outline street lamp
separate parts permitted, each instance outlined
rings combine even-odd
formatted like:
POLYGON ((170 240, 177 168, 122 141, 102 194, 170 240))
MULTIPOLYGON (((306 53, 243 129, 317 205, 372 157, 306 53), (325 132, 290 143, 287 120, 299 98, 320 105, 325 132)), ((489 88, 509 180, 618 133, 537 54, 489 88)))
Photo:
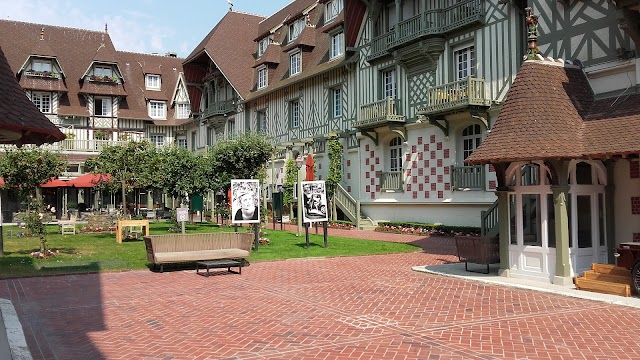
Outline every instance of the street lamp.
POLYGON ((297 192, 297 232, 296 236, 300 236, 302 229, 302 186, 301 181, 302 183, 301 171, 300 171, 304 162, 303 158, 302 153, 298 153, 298 154, 295 160, 296 165, 298 170, 297 192))

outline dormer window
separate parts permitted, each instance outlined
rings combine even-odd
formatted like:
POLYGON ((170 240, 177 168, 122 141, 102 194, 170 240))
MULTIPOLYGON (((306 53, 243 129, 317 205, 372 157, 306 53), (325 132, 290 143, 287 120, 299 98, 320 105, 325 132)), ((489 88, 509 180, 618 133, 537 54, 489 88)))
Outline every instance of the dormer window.
POLYGON ((344 33, 345 32, 341 31, 331 36, 331 59, 334 59, 344 54, 344 33))
POLYGON ((305 25, 305 17, 303 17, 299 19, 294 21, 295 22, 289 25, 289 42, 290 42, 296 39, 304 29, 305 25))
POLYGON ((156 119, 166 119, 166 103, 161 101, 150 101, 149 104, 149 109, 148 113, 151 118, 156 119))
POLYGON ((292 76, 299 74, 302 70, 302 54, 300 50, 299 49, 289 54, 291 55, 290 56, 290 70, 289 75, 292 76))
POLYGON ((263 67, 258 68, 258 76, 257 89, 261 89, 267 86, 268 82, 268 70, 265 66, 261 66, 263 67))
POLYGON ((161 80, 160 75, 154 74, 147 74, 145 77, 145 82, 147 91, 148 90, 160 90, 161 88, 161 80))
POLYGON ((100 65, 95 65, 93 71, 93 75, 90 75, 89 78, 92 81, 111 83, 116 83, 118 80, 118 78, 114 76, 114 72, 112 66, 100 65))
POLYGON ((39 77, 54 78, 58 78, 58 75, 56 73, 56 69, 54 65, 53 60, 49 59, 44 59, 32 58, 29 65, 24 73, 25 75, 30 76, 39 77))
POLYGON ((52 69, 52 64, 51 60, 39 59, 33 59, 32 64, 32 70, 38 72, 51 72, 53 68, 52 69))
POLYGON ((325 4, 325 23, 328 23, 335 19, 343 9, 343 0, 331 0, 325 4))
POLYGON ((270 36, 265 38, 260 40, 258 44, 258 49, 257 56, 260 57, 265 53, 266 49, 271 42, 270 36))

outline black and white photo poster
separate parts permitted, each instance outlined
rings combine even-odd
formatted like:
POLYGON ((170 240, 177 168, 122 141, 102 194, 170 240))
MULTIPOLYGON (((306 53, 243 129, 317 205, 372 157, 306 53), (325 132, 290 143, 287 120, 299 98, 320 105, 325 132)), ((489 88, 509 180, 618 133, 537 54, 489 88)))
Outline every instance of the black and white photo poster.
POLYGON ((305 181, 301 183, 303 196, 302 200, 303 214, 303 222, 306 223, 328 221, 327 203, 326 196, 326 189, 324 181, 305 181))
POLYGON ((231 180, 231 197, 232 207, 231 211, 232 217, 232 223, 259 223, 260 221, 259 207, 260 201, 260 188, 258 180, 248 179, 250 180, 231 180))

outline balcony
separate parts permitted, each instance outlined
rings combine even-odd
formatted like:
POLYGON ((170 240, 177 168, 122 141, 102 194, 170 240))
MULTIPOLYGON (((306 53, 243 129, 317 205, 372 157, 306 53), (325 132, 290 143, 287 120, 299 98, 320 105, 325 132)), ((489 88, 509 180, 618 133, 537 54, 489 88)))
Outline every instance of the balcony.
POLYGON ((453 190, 474 190, 485 191, 485 165, 479 165, 477 166, 451 166, 451 182, 453 190))
POLYGON ((431 10, 422 12, 397 24, 394 29, 384 34, 375 37, 371 40, 370 47, 371 52, 367 57, 367 61, 374 60, 385 56, 391 54, 391 51, 409 44, 423 39, 437 37, 441 38, 466 27, 478 24, 482 24, 484 17, 484 12, 483 5, 481 0, 465 0, 443 9, 431 10))
POLYGON ((488 107, 491 101, 486 97, 485 83, 483 79, 471 78, 466 79, 434 87, 428 90, 428 94, 427 105, 418 111, 419 114, 428 116, 453 112, 465 109, 472 106, 488 107))
POLYGON ((236 111, 236 99, 227 100, 210 103, 210 104, 202 113, 203 118, 228 114, 236 111))
POLYGON ((113 146, 124 145, 128 143, 128 141, 99 140, 93 139, 87 140, 77 139, 65 139, 63 141, 47 145, 45 146, 49 149, 54 150, 59 150, 65 152, 87 152, 98 153, 108 146, 113 146))
POLYGON ((386 192, 403 192, 403 183, 402 172, 382 172, 380 180, 381 185, 380 186, 381 191, 386 192))
POLYGON ((355 121, 353 126, 360 129, 378 127, 388 125, 391 123, 398 124, 405 124, 405 116, 398 114, 399 99, 390 97, 385 98, 385 99, 372 103, 361 106, 358 120, 355 121))

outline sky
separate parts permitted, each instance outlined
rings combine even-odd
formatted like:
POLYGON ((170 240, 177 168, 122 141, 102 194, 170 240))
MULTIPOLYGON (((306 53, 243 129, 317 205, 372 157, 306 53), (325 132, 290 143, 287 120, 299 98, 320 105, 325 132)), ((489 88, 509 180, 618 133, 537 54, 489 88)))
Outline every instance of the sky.
POLYGON ((229 1, 233 2, 233 10, 266 16, 271 15, 293 0, 186 0, 178 1, 156 0, 109 0, 105 1, 83 0, 0 0, 0 18, 10 20, 101 31, 108 25, 108 31, 116 50, 144 53, 159 53, 176 52, 179 57, 186 57, 229 10, 229 1))

